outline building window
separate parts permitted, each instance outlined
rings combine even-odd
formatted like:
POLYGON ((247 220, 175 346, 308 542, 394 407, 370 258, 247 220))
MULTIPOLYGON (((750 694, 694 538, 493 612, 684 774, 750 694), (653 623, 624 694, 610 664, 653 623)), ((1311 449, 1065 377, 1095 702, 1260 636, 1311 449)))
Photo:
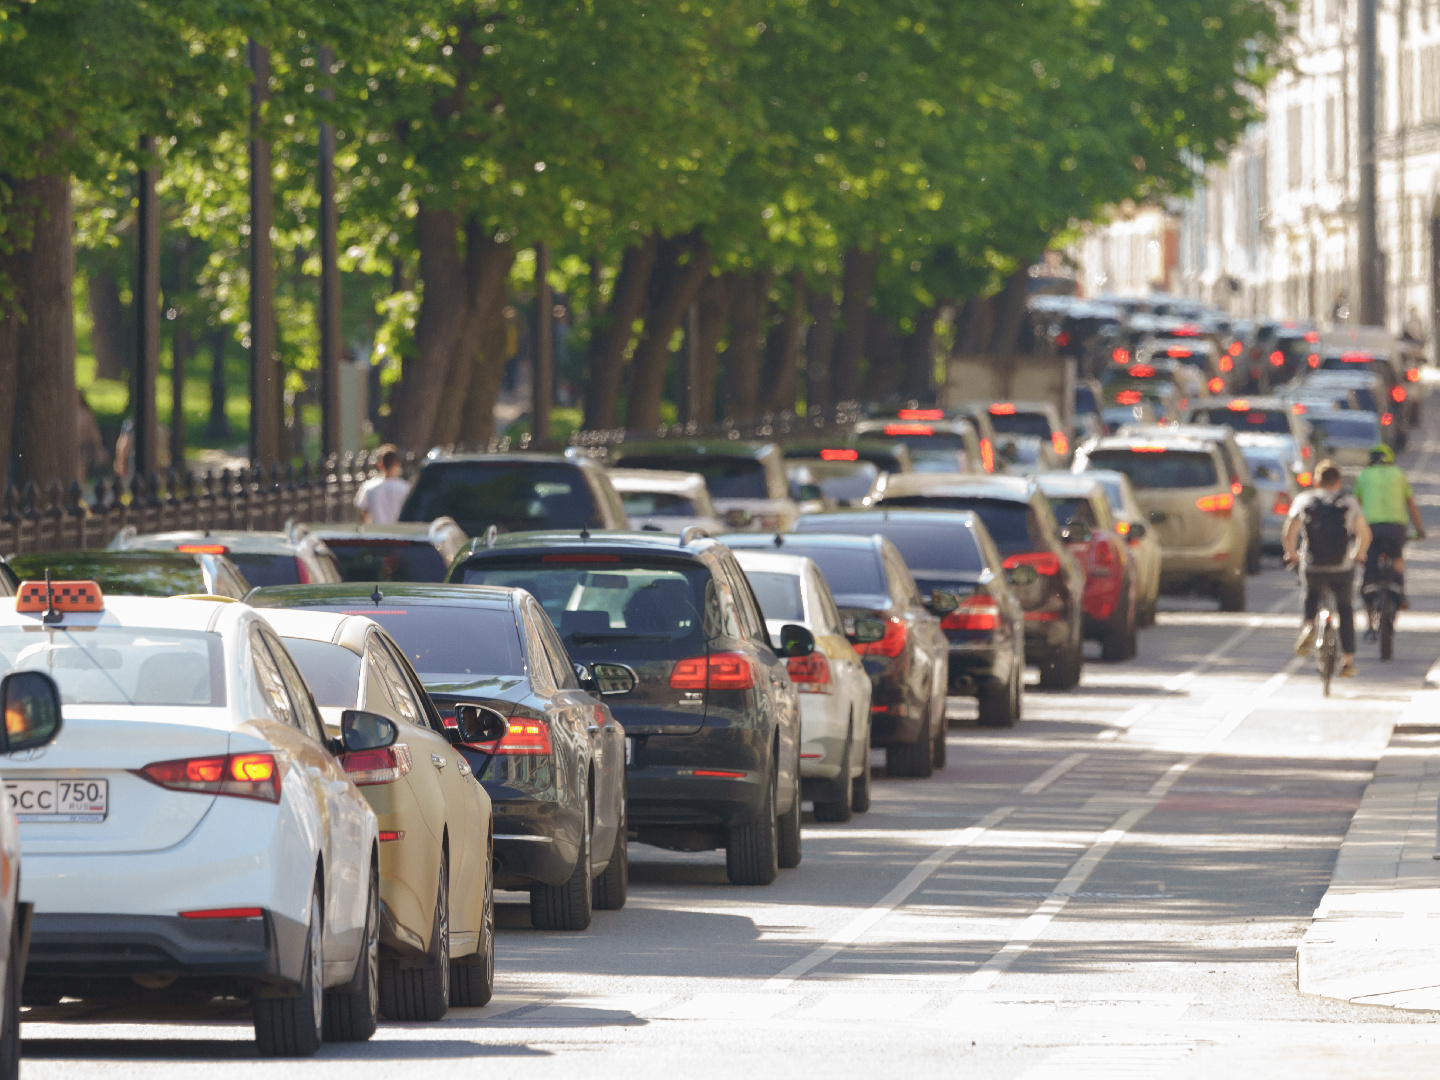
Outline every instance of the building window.
POLYGON ((1286 119, 1287 168, 1287 187, 1291 190, 1297 190, 1302 186, 1303 163, 1302 153, 1303 149, 1303 105, 1295 104, 1287 108, 1286 119))
POLYGON ((1327 179, 1334 180, 1340 176, 1340 134, 1338 118, 1338 98, 1332 95, 1326 98, 1324 114, 1325 172, 1327 179))

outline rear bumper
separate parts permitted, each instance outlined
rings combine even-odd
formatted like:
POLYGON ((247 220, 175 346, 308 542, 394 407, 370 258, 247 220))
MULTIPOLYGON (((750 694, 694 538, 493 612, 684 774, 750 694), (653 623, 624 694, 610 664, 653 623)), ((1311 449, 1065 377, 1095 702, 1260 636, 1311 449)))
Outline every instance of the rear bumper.
POLYGON ((693 735, 636 735, 633 761, 626 774, 628 823, 638 842, 701 851, 720 842, 719 831, 752 822, 759 816, 771 776, 770 733, 755 728, 705 727, 693 735))
POLYGON ((496 884, 499 888, 527 888, 533 881, 559 886, 571 877, 579 852, 579 841, 583 824, 578 814, 570 813, 558 803, 533 800, 505 800, 496 798, 492 790, 496 884))

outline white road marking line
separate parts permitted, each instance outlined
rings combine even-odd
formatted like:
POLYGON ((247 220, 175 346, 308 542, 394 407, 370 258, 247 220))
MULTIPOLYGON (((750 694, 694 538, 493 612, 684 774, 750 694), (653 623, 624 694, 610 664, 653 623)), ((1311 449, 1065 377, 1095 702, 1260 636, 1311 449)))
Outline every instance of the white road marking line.
POLYGON ((827 995, 811 1007, 796 1011, 793 1015, 794 1019, 856 1020, 861 1021, 896 1020, 905 1019, 924 1008, 931 1002, 933 995, 913 993, 869 993, 835 992, 827 995))
POLYGON ((1016 807, 1000 807, 974 825, 951 833, 948 841, 924 859, 898 884, 880 900, 830 937, 825 943, 765 982, 769 990, 780 990, 788 987, 798 978, 837 954, 856 940, 912 895, 934 872, 950 858, 999 824, 1014 811, 1016 807))
POLYGON ((1114 1045, 1108 1044, 1073 1046, 1054 1054, 1038 1065, 1022 1074, 1020 1080, 1069 1080, 1074 1077, 1099 1076, 1110 1078, 1135 1076, 1147 1079, 1162 1075, 1194 1051, 1194 1043, 1169 1043, 1153 1045, 1114 1045))
POLYGON ((1023 788, 1021 793, 1025 795, 1033 795, 1041 793, 1051 784, 1087 759, 1090 755, 1086 753, 1076 753, 1069 756, 1046 771, 1039 777, 1023 788))
POLYGON ((801 994, 707 992, 698 994, 688 1000, 655 1014, 655 1018, 708 1020, 727 1019, 766 1019, 792 1007, 803 999, 801 994))

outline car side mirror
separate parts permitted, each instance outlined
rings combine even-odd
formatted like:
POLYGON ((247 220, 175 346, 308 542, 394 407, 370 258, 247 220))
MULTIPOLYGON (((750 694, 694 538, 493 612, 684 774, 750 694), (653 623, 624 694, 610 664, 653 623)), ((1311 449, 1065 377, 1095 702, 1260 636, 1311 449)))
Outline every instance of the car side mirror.
POLYGON ((10 753, 37 749, 49 744, 58 734, 62 725, 60 694, 57 684, 48 674, 38 671, 21 671, 8 674, 0 681, 0 704, 4 717, 4 751, 10 753))
POLYGON ((394 721, 379 714, 362 710, 345 710, 341 716, 341 742, 344 753, 380 749, 393 745, 398 737, 398 728, 394 721))
POLYGON ((1038 579, 1038 571, 1032 566, 1022 565, 1009 569, 1009 577, 1012 584, 1020 586, 1028 586, 1034 584, 1038 579))
POLYGON ((590 668, 579 662, 573 662, 572 666, 577 678, 578 683, 581 689, 588 692, 598 692, 595 678, 590 668))
POLYGON ((638 675, 631 667, 622 664, 599 662, 592 665, 594 687, 593 692, 601 696, 607 696, 625 694, 633 691, 638 684, 638 675))
POLYGON ((871 618, 861 618, 855 620, 853 632, 846 635, 853 644, 869 644, 877 642, 884 638, 886 630, 885 624, 882 620, 871 618))
POLYGON ((934 614, 941 615, 950 613, 958 609, 961 603, 960 597, 954 593, 944 590, 933 590, 924 605, 934 614))
POLYGON ((1128 539, 1134 541, 1142 539, 1147 535, 1148 530, 1145 524, 1140 522, 1132 522, 1128 532, 1128 539))
POLYGON ((502 739, 508 731, 508 720, 494 708, 471 704, 460 704, 455 709, 456 727, 446 729, 453 743, 489 743, 502 739))
POLYGON ((723 519, 727 527, 734 529, 747 529, 753 521, 753 514, 749 509, 736 507, 728 510, 723 514, 723 519))
POLYGON ((808 656, 815 651, 815 639, 813 633, 808 629, 802 626, 794 624, 786 624, 781 627, 780 634, 780 654, 788 658, 808 656))

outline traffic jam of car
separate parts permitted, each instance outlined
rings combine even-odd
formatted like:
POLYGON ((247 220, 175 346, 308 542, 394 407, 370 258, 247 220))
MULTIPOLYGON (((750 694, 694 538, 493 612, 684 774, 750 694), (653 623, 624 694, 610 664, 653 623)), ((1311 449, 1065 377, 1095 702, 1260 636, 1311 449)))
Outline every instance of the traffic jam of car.
POLYGON ((630 845, 716 854, 733 886, 766 886, 802 864, 802 822, 845 822, 871 808, 872 786, 947 768, 947 698, 974 698, 982 727, 1013 727, 1030 693, 1072 692, 1088 664, 1134 658, 1163 593, 1211 598, 1223 611, 1244 611, 1247 586, 1318 460, 1384 441, 1401 446, 1418 418, 1410 359, 1390 341, 1226 320, 1200 309, 1169 314, 1074 302, 1043 309, 1055 346, 1077 362, 1072 402, 964 401, 949 407, 874 408, 840 435, 793 441, 676 438, 560 453, 431 454, 418 465, 397 523, 289 526, 281 532, 121 532, 106 549, 16 555, 0 565, 0 696, 10 814, 0 824, 5 860, 3 1054, 17 1042, 21 1007, 123 1000, 133 1012, 222 997, 248 1003, 262 1056, 310 1056, 324 1043, 368 1040, 382 1021, 436 1022, 451 1008, 486 1006, 506 957, 496 934, 496 893, 525 894, 535 930, 581 932, 627 902, 630 845))

